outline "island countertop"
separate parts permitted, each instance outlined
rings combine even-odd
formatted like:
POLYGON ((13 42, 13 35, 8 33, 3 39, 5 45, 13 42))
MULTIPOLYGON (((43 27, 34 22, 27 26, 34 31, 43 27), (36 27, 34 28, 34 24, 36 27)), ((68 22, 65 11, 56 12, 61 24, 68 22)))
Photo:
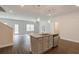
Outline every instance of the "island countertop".
POLYGON ((43 37, 43 36, 37 33, 32 33, 29 35, 35 38, 38 38, 43 37))
POLYGON ((48 33, 30 33, 30 37, 31 36, 35 38, 42 38, 43 37, 53 35, 51 36, 56 35, 58 34, 48 33))

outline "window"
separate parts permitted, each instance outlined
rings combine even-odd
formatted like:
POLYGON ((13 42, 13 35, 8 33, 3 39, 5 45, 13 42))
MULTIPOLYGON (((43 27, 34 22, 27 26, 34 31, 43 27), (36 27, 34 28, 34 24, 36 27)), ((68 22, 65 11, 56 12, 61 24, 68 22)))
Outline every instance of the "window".
POLYGON ((19 25, 17 24, 15 24, 15 32, 16 34, 19 33, 19 25))
POLYGON ((31 24, 31 31, 34 31, 34 26, 35 25, 31 24))
POLYGON ((26 31, 30 31, 30 24, 27 24, 26 27, 26 31))
POLYGON ((26 24, 26 31, 34 31, 34 24, 26 24))

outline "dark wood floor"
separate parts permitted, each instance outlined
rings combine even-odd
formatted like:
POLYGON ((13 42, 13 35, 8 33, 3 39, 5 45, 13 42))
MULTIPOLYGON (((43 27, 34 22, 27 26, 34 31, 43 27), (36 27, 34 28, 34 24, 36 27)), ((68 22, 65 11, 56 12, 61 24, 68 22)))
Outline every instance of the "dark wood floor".
POLYGON ((25 54, 32 53, 29 51, 31 51, 30 47, 31 49, 30 43, 30 39, 29 35, 14 35, 13 40, 13 46, 5 47, 7 48, 0 48, 0 54, 25 54))
POLYGON ((73 42, 60 39, 59 42, 59 46, 51 49, 45 53, 49 54, 79 54, 79 43, 77 43, 73 42))
MULTIPOLYGON (((15 45, 8 47, 4 48, 0 48, 0 54, 31 54, 30 49, 30 41, 28 35, 27 38, 24 36, 20 36, 16 35, 14 38, 14 42, 13 40, 14 44, 15 45)), ((43 54, 79 54, 79 43, 76 43, 64 40, 61 39, 60 38, 59 43, 58 47, 53 48, 43 54)))

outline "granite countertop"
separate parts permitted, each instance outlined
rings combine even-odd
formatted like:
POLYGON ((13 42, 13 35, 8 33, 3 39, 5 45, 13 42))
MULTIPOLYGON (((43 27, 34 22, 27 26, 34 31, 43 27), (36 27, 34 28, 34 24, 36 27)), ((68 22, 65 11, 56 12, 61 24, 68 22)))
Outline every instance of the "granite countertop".
POLYGON ((29 35, 35 38, 39 38, 47 36, 49 36, 49 34, 45 33, 32 33, 29 35))
POLYGON ((37 33, 32 33, 29 35, 35 38, 39 38, 43 36, 41 35, 40 35, 37 33))
POLYGON ((39 38, 52 35, 55 36, 59 34, 53 33, 55 34, 51 33, 32 33, 29 35, 35 38, 39 38))

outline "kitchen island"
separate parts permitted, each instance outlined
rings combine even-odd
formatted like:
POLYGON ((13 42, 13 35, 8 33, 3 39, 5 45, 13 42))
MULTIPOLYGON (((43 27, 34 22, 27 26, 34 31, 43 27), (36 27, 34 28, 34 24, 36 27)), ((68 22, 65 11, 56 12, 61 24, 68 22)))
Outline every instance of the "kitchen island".
POLYGON ((41 34, 36 33, 32 33, 31 35, 30 33, 31 41, 31 49, 33 54, 36 54, 43 53, 54 47, 56 47, 58 44, 59 35, 54 34, 46 33, 39 33, 41 34), (57 38, 55 38, 55 35, 56 35, 57 38), (54 39, 55 39, 55 40, 54 41, 54 39))

